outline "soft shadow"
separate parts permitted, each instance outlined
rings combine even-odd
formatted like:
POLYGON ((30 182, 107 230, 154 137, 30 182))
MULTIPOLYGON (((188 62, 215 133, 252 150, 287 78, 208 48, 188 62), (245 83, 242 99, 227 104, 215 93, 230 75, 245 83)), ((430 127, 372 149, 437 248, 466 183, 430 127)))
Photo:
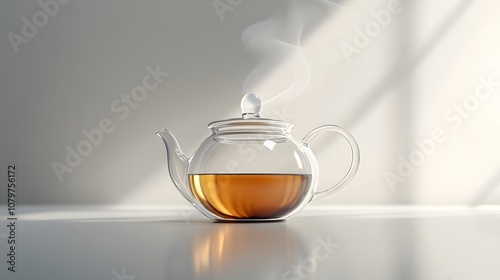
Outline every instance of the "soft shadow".
POLYGON ((500 172, 499 172, 491 178, 486 184, 481 187, 479 192, 473 199, 469 204, 469 205, 473 206, 477 206, 482 204, 491 194, 494 190, 500 186, 500 172))

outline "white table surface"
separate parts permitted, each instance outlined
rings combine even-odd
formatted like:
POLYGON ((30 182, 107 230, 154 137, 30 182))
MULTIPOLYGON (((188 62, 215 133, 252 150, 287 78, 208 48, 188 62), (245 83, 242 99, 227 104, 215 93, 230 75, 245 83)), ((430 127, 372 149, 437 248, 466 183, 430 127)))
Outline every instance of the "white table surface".
POLYGON ((213 223, 188 207, 127 209, 92 207, 26 207, 17 208, 16 241, 16 273, 7 270, 8 234, 6 215, 1 216, 3 225, 0 229, 0 279, 68 280, 73 279, 91 280, 226 279, 300 279, 441 280, 500 280, 500 207, 465 208, 461 207, 432 208, 418 207, 341 207, 331 208, 307 207, 298 215, 285 222, 265 223, 213 223))

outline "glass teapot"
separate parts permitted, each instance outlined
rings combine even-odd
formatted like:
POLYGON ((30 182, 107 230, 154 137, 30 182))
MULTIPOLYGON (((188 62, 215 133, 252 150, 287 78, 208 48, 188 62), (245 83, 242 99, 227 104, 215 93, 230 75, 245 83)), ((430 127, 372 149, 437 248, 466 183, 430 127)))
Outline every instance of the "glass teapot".
POLYGON ((210 219, 221 221, 274 221, 287 219, 300 211, 305 205, 314 200, 331 196, 341 190, 356 174, 360 161, 359 148, 353 136, 342 128, 332 125, 321 126, 311 131, 300 141, 290 134, 294 125, 284 121, 260 118, 261 100, 257 95, 250 93, 244 96, 241 102, 242 117, 212 122, 207 125, 213 132, 195 151, 191 158, 186 157, 181 150, 174 136, 164 127, 155 133, 162 138, 166 146, 168 170, 175 187, 193 206, 210 219), (342 180, 332 187, 321 191, 316 190, 319 174, 317 161, 308 144, 321 132, 336 132, 345 138, 351 147, 352 159, 349 170, 342 180))

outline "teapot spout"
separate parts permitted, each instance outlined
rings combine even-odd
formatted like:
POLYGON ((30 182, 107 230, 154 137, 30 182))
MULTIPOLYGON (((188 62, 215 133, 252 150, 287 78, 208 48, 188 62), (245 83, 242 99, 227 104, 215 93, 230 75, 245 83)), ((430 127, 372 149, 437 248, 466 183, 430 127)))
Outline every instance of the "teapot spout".
POLYGON ((164 128, 163 128, 155 132, 155 134, 162 138, 166 148, 168 169, 171 178, 174 184, 180 193, 191 203, 193 203, 192 198, 191 192, 189 191, 187 179, 187 170, 188 166, 189 158, 185 156, 180 147, 174 135, 164 128))

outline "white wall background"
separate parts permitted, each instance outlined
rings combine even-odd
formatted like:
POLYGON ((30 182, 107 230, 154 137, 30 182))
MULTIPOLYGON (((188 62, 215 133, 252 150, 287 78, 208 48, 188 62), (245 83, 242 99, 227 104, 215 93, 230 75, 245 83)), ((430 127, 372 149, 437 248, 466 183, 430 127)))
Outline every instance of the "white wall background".
MULTIPOLYGON (((362 162, 356 179, 340 195, 318 202, 326 204, 494 204, 500 201, 500 86, 494 86, 484 101, 472 98, 483 76, 500 82, 500 32, 499 4, 495 1, 403 1, 399 4, 392 1, 215 1, 96 1, 73 1, 50 6, 51 15, 44 17, 40 3, 58 3, 50 1, 0 1, 0 158, 3 170, 0 179, 5 186, 7 165, 16 163, 19 203, 160 205, 184 203, 168 177, 163 144, 153 133, 163 126, 175 133, 186 154, 191 154, 199 143, 210 134, 205 125, 210 121, 239 116, 239 100, 246 91, 255 91, 266 101, 262 115, 273 118, 284 116, 296 124, 293 134, 300 138, 316 126, 331 123, 343 126, 357 136, 362 152, 362 162), (102 119, 110 119, 114 128, 71 172, 63 174, 60 183, 52 167, 53 162, 65 163, 66 145, 74 149, 85 137, 81 131, 98 128, 102 119), (436 129, 441 129, 443 139, 413 172, 391 188, 384 176, 389 172, 397 173, 401 157, 406 159, 419 148, 414 142, 429 138, 436 129), (125 116, 112 110, 111 105, 124 95, 130 95, 133 88, 143 83, 147 66, 171 73, 125 116), (388 11, 388 6, 397 11, 381 25, 375 23, 373 12, 388 11), (371 38, 362 42, 357 29, 372 28, 371 38), (350 56, 343 53, 346 43, 357 49, 350 56), (453 111, 454 105, 465 103, 467 109, 461 113, 453 111), (27 29, 24 19, 39 26, 36 31, 27 29), (24 37, 12 43, 13 34, 24 37)), ((321 165, 321 186, 338 179, 348 166, 349 154, 345 143, 326 137, 313 145, 321 165)), ((7 192, 0 192, 3 202, 7 192)))

